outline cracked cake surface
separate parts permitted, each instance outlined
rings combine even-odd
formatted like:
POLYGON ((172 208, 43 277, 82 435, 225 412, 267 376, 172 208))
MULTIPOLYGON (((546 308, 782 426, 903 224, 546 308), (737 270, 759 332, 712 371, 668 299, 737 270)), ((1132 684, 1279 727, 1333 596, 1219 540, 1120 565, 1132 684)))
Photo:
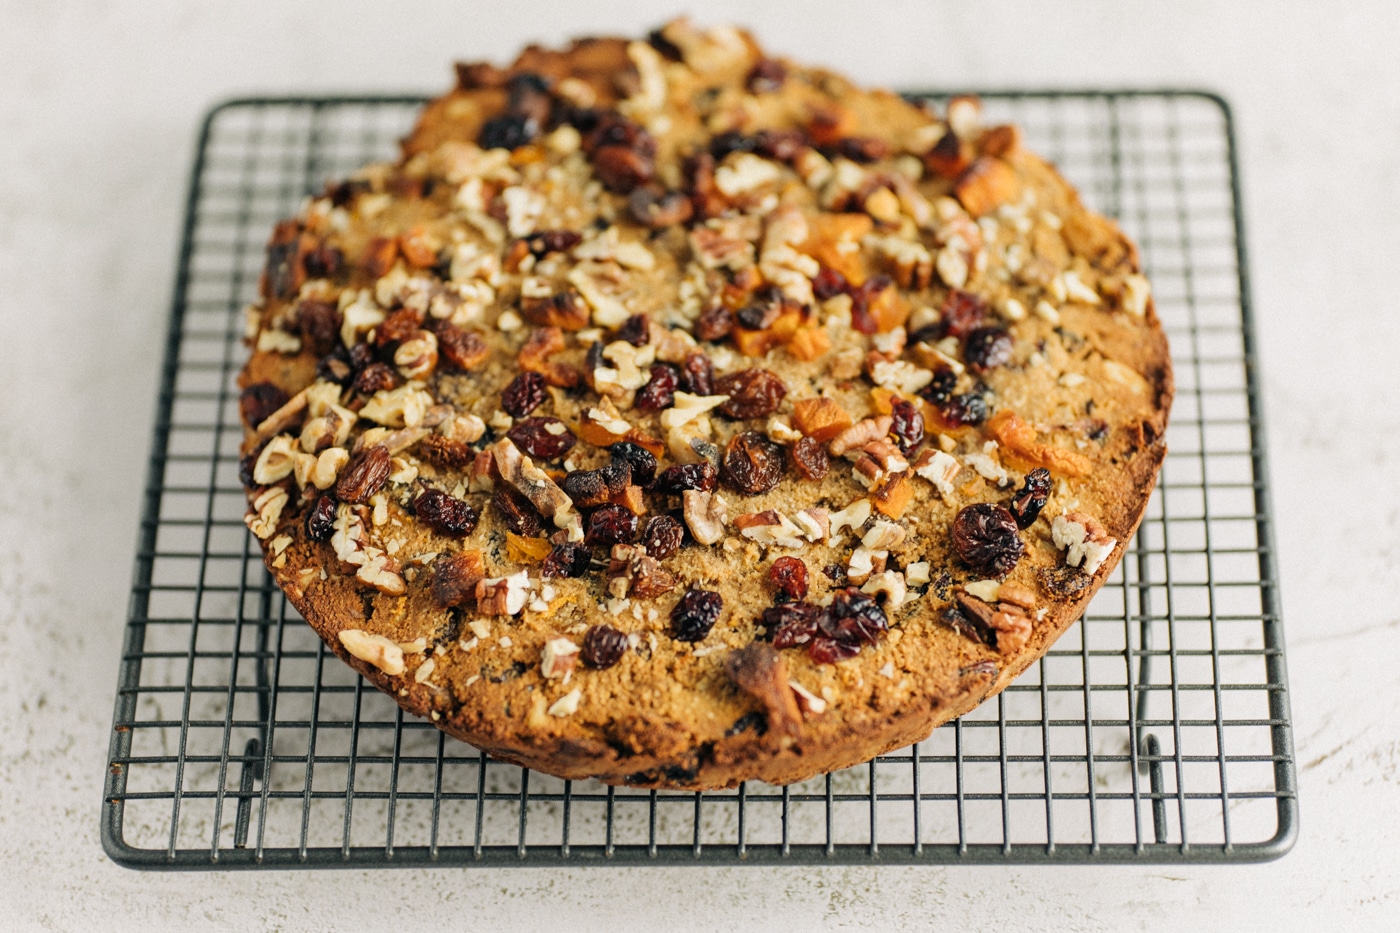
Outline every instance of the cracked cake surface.
POLYGON ((510 66, 458 65, 456 87, 426 106, 397 159, 334 182, 272 231, 259 301, 248 309, 249 360, 240 378, 249 527, 286 596, 334 651, 407 709, 495 756, 560 776, 656 787, 715 788, 755 779, 787 784, 911 743, 1005 687, 1081 615, 1140 522, 1162 461, 1173 386, 1167 346, 1133 243, 1022 143, 1016 127, 986 124, 977 99, 954 98, 939 112, 764 52, 746 32, 679 20, 640 39, 584 39, 558 50, 529 47, 510 66))

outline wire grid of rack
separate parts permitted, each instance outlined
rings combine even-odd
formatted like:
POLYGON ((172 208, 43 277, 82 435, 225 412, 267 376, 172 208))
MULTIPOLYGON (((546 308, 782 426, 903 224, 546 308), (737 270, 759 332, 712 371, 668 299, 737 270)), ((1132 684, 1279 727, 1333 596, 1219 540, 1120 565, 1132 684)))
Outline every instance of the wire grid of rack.
POLYGON ((1200 92, 984 93, 989 119, 1017 122, 1033 148, 1052 159, 1096 209, 1118 218, 1139 244, 1173 351, 1178 389, 1159 486, 1131 549, 1081 621, 1007 691, 918 744, 859 767, 787 787, 750 783, 728 792, 658 792, 563 781, 496 761, 410 717, 330 654, 272 584, 241 521, 245 502, 236 471, 240 434, 234 378, 243 361, 241 308, 254 296, 269 227, 329 178, 391 155, 422 101, 415 97, 239 100, 215 109, 204 124, 193 172, 118 690, 102 818, 104 846, 123 865, 146 868, 602 864, 824 864, 1263 860, 1288 851, 1297 827, 1295 778, 1232 127, 1225 102, 1200 92))

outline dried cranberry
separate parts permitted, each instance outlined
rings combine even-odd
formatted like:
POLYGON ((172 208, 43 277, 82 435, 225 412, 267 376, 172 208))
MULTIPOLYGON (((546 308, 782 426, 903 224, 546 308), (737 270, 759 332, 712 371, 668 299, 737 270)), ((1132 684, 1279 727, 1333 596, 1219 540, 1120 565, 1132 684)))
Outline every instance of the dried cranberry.
POLYGON ((480 147, 487 150, 500 148, 513 150, 530 142, 540 130, 538 122, 523 114, 505 114, 485 122, 478 136, 477 142, 480 147))
POLYGON ((336 497, 342 502, 353 503, 365 502, 384 485, 391 471, 391 456, 387 447, 376 445, 363 450, 351 460, 340 475, 335 488, 336 497))
POLYGON ((635 396, 634 407, 642 411, 660 411, 671 407, 674 403, 674 395, 679 383, 678 369, 668 364, 661 363, 651 366, 649 380, 635 396))
POLYGON ((608 190, 623 194, 627 194, 637 187, 651 181, 655 172, 654 160, 650 155, 636 148, 618 145, 609 145, 596 150, 592 157, 594 173, 608 190))
POLYGON ((642 542, 649 556, 661 560, 671 557, 681 546, 684 536, 684 527, 680 521, 668 515, 656 515, 648 519, 642 535, 642 542))
POLYGON ((297 307, 297 324, 305 347, 318 357, 324 356, 332 351, 338 343, 342 317, 335 304, 323 301, 308 299, 299 303, 297 307))
POLYGON ((823 266, 816 277, 812 280, 814 295, 819 301, 825 301, 840 294, 847 294, 851 288, 844 275, 837 270, 829 267, 823 266))
POLYGON ((749 369, 725 375, 715 380, 714 389, 716 394, 729 395, 729 399, 718 407, 720 411, 732 418, 743 419, 765 417, 777 409, 787 393, 786 386, 776 374, 764 369, 749 369))
POLYGON ((843 643, 859 646, 873 643, 889 628, 886 614, 872 597, 854 588, 837 590, 821 624, 822 633, 843 643))
POLYGON ((706 396, 714 394, 714 370, 712 361, 704 353, 696 352, 688 355, 683 365, 680 377, 680 388, 695 395, 706 396))
POLYGON ((483 363, 490 355, 489 348, 481 336, 473 332, 464 330, 443 320, 434 326, 438 342, 440 358, 452 368, 463 371, 470 371, 483 363))
POLYGON ((306 515, 305 526, 307 535, 312 541, 323 542, 328 540, 333 536, 337 505, 335 499, 331 495, 321 494, 306 515))
POLYGON ((957 376, 950 367, 941 367, 934 371, 932 381, 919 392, 920 396, 937 406, 946 405, 951 399, 957 383, 957 376))
POLYGON ((829 456, 824 446, 812 438, 804 436, 789 449, 789 455, 798 473, 807 480, 819 481, 825 478, 829 471, 829 456))
POLYGON ((269 416, 282 407, 288 400, 288 394, 277 386, 268 382, 257 382, 249 385, 241 391, 239 400, 240 410, 244 423, 254 429, 269 416))
POLYGON ((722 475, 727 482, 738 491, 752 495, 756 495, 769 491, 777 485, 783 475, 783 448, 759 432, 744 432, 731 439, 725 451, 721 466, 722 475))
POLYGON ((806 597, 808 590, 808 573, 805 563, 799 558, 791 556, 784 556, 776 559, 769 568, 768 577, 769 583, 777 590, 780 595, 791 601, 799 601, 806 597))
POLYGON ((398 386, 401 380, 396 370, 385 363, 376 361, 368 365, 358 373, 354 381, 354 391, 367 395, 372 395, 380 391, 388 391, 398 386))
POLYGON ((644 314, 630 316, 618 329, 614 339, 625 341, 636 347, 643 347, 649 342, 651 329, 650 319, 644 314))
POLYGON ((655 490, 660 493, 679 494, 686 490, 711 491, 715 488, 719 473, 713 464, 706 462, 678 465, 666 468, 655 480, 655 490))
POLYGON ((428 488, 419 493, 413 500, 414 511, 420 521, 441 534, 453 537, 463 537, 472 533, 478 522, 478 515, 471 505, 438 489, 428 488))
POLYGON ((812 639, 808 649, 809 656, 817 664, 834 664, 854 657, 859 654, 860 646, 841 641, 824 635, 817 635, 812 639))
POLYGON ((650 485, 655 478, 657 466, 657 459, 650 451, 631 441, 624 441, 612 445, 609 449, 613 457, 626 461, 631 467, 631 482, 637 485, 644 486, 650 485))
POLYGON ((1005 364, 1012 358, 1013 342, 1010 335, 1005 329, 993 326, 976 328, 968 334, 964 340, 963 348, 964 358, 970 370, 979 374, 1005 364))
POLYGON ((689 589, 680 599, 671 612, 671 626, 673 636, 679 640, 693 643, 701 641, 708 635, 719 618, 723 605, 721 593, 697 589, 689 589))
POLYGON ((767 93, 779 90, 786 79, 788 71, 782 62, 774 59, 763 58, 758 61, 749 72, 745 80, 745 88, 752 93, 767 93))
POLYGON ((546 231, 538 231, 524 240, 530 253, 537 258, 542 258, 552 252, 566 252, 582 241, 582 235, 578 232, 566 230, 550 230, 546 231))
POLYGON ((941 325, 944 336, 963 337, 982 325, 987 313, 987 305, 979 296, 953 288, 943 303, 941 313, 941 325))
POLYGON ((605 624, 590 627, 585 634, 580 654, 583 663, 592 668, 601 670, 610 668, 618 662, 627 650, 629 643, 627 635, 605 624))
POLYGON ((504 411, 515 418, 523 418, 545 401, 546 395, 546 383, 543 375, 535 372, 522 372, 513 378, 502 393, 501 404, 504 411))
POLYGON ((925 423, 922 415, 913 404, 903 399, 897 398, 892 401, 892 424, 890 432, 896 439, 902 452, 907 454, 914 449, 923 441, 925 434, 925 423))
POLYGON ((523 452, 534 458, 548 460, 560 458, 575 446, 577 437, 560 419, 549 417, 531 417, 516 422, 506 434, 523 452))
POLYGON ((585 544, 590 547, 629 543, 636 537, 638 517, 623 505, 609 504, 600 507, 589 516, 585 544))
POLYGON ((417 449, 418 456, 436 466, 452 469, 463 469, 475 461, 476 451, 466 443, 434 434, 430 434, 421 440, 417 449))
POLYGON ((963 508, 956 516, 952 528, 952 549, 963 562, 976 572, 984 575, 1002 577, 1011 571, 1025 552, 1025 546, 1019 535, 1016 520, 1007 508, 991 503, 978 503, 963 508))
POLYGON ((498 482, 493 493, 492 504, 501 517, 508 530, 518 535, 532 537, 539 535, 543 527, 543 518, 530 501, 514 489, 504 483, 498 482))
POLYGON ((720 341, 733 331, 735 324, 735 317, 733 313, 722 305, 715 305, 702 310, 696 321, 694 332, 696 339, 711 341, 720 341))
POLYGON ((790 603, 767 608, 762 612, 761 623, 766 628, 766 636, 776 648, 788 648, 809 644, 817 634, 824 611, 821 607, 803 603, 790 603))
POLYGON ((1017 527, 1023 530, 1028 528, 1036 521, 1048 498, 1051 486, 1051 476, 1046 468, 1036 468, 1026 475, 1022 487, 1013 498, 1008 508, 1015 520, 1017 527))
POLYGON ((988 417, 988 409, 985 399, 981 394, 970 392, 952 396, 946 404, 941 406, 940 410, 945 420, 954 425, 981 425, 988 417))
POLYGON ((583 576, 589 568, 591 556, 587 548, 580 544, 567 542, 554 546, 542 563, 541 574, 544 579, 567 577, 576 578, 583 576))

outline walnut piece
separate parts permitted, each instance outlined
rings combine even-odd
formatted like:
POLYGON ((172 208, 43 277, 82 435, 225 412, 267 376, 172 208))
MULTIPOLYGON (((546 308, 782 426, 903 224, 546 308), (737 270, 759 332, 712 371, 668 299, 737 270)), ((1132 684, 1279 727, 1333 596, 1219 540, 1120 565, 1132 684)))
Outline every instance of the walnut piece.
POLYGON ((725 659, 725 671, 739 688, 759 701, 767 711, 769 730, 795 739, 801 732, 801 713, 789 681, 786 665, 779 653, 767 642, 756 641, 745 647, 730 652, 725 659))
POLYGON ((339 639, 343 646, 352 656, 373 666, 389 676, 398 676, 403 674, 405 670, 403 649, 393 641, 381 635, 372 634, 356 629, 350 629, 339 632, 339 639))
POLYGON ((682 492, 683 512, 686 523, 696 541, 702 544, 711 545, 718 543, 724 536, 727 516, 727 507, 722 497, 711 492, 696 490, 686 490, 682 492))
POLYGON ((541 672, 546 679, 566 678, 574 669, 579 655, 580 647, 567 638, 559 637, 546 640, 541 653, 541 672))

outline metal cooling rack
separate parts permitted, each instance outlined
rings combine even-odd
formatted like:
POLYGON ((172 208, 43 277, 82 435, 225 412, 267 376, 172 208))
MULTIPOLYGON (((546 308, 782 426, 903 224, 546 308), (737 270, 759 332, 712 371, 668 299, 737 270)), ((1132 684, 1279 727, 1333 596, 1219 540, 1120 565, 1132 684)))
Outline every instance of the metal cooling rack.
POLYGON ((723 864, 1251 861, 1286 853, 1296 833, 1296 785, 1232 128, 1225 102, 1197 92, 1097 92, 984 94, 991 119, 1018 122, 1032 147, 1054 160, 1094 207, 1119 219, 1139 244, 1173 350, 1178 388, 1159 485, 1131 550, 1080 622, 1003 694, 919 744, 856 768, 783 788, 753 783, 728 792, 670 794, 563 781, 492 760, 402 712, 327 651, 272 584, 241 521, 245 499, 236 474, 239 434, 234 378, 243 361, 241 308, 254 297, 269 229, 326 179, 392 154, 421 102, 417 97, 241 100, 218 107, 204 124, 193 172, 166 352, 101 816, 105 849, 121 865, 168 869, 394 865, 723 864))

